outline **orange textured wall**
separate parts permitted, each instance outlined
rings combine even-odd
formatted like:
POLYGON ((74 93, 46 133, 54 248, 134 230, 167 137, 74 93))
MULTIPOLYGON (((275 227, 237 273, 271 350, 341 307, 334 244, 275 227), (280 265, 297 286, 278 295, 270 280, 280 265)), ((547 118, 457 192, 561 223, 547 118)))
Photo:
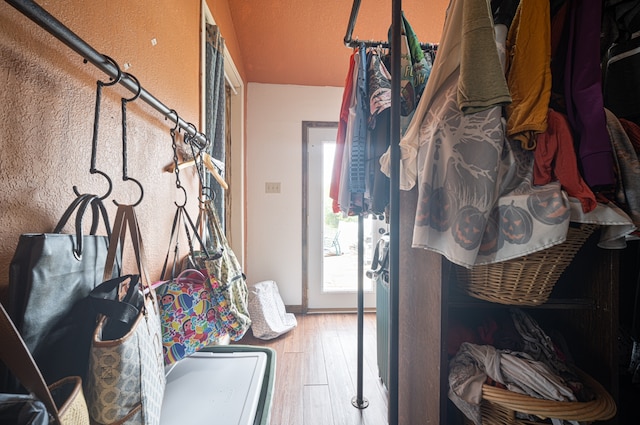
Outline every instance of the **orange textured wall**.
MULTIPOLYGON (((0 115, 0 285, 2 300, 6 294, 9 265, 21 232, 50 232, 65 209, 75 197, 71 187, 76 184, 84 192, 103 193, 107 186, 100 177, 89 175, 91 141, 96 80, 105 78, 104 74, 91 64, 83 64, 82 58, 5 2, 0 2, 0 115)), ((123 0, 68 1, 41 0, 39 4, 97 50, 112 57, 121 65, 129 63, 128 71, 136 76, 147 90, 187 121, 199 125, 200 2, 196 0, 168 0, 161 2, 134 2, 123 0)), ((140 220, 152 279, 157 279, 166 253, 175 200, 182 202, 182 193, 176 190, 173 175, 162 171, 173 160, 169 130, 173 124, 149 106, 140 102, 131 102, 128 108, 128 174, 142 182, 145 189, 144 201, 136 208, 140 220)), ((139 191, 133 182, 122 182, 120 98, 132 95, 120 85, 104 89, 98 146, 97 167, 113 177, 114 190, 107 203, 112 219, 115 209, 111 199, 132 204, 138 197, 139 191)), ((181 178, 190 193, 189 209, 196 210, 196 180, 192 170, 185 170, 181 178)))

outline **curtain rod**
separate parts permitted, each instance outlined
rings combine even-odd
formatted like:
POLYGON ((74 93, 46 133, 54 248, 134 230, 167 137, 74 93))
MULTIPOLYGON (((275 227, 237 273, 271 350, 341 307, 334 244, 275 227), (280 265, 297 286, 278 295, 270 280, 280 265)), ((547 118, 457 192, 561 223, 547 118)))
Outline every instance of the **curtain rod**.
MULTIPOLYGON (((29 0, 4 0, 9 4, 84 58, 85 62, 91 63, 113 79, 118 78, 118 69, 101 54, 45 10, 33 1, 29 0)), ((183 120, 172 109, 168 107, 150 93, 140 86, 140 94, 139 98, 175 123, 186 132, 195 137, 202 147, 208 143, 206 136, 199 132, 194 125, 183 120)), ((119 83, 135 95, 138 91, 138 86, 132 78, 128 78, 127 74, 123 72, 119 83)))

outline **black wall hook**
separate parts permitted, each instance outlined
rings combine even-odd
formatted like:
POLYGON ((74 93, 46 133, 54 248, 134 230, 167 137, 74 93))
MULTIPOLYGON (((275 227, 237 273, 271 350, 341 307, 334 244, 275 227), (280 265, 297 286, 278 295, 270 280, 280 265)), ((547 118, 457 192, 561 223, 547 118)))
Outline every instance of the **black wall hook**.
MULTIPOLYGON (((128 176, 127 143, 127 131, 126 108, 127 103, 135 100, 139 97, 142 90, 142 87, 137 78, 131 74, 124 72, 123 75, 135 82, 138 88, 137 92, 133 97, 128 99, 124 98, 121 99, 122 121, 122 162, 123 166, 122 181, 133 181, 140 189, 140 198, 131 206, 136 206, 140 204, 144 196, 144 189, 141 183, 137 180, 128 176)), ((120 205, 115 199, 113 204, 120 205)))
MULTIPOLYGON (((97 81, 93 130, 92 143, 92 149, 90 167, 90 174, 98 174, 103 176, 108 182, 108 191, 101 197, 98 199, 102 200, 106 199, 111 193, 113 188, 113 184, 111 179, 105 172, 101 171, 96 168, 97 143, 100 115, 100 110, 102 91, 102 87, 115 85, 122 79, 122 72, 116 61, 106 55, 102 56, 113 65, 114 65, 117 70, 117 78, 109 82, 97 81)), ((75 184, 72 189, 77 196, 81 196, 81 193, 75 184)))

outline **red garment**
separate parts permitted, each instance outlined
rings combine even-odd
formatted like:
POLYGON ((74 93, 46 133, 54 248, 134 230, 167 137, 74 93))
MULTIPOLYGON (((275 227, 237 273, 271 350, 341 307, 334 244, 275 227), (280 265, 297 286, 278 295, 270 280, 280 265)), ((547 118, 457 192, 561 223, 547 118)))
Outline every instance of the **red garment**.
POLYGON ((596 206, 596 197, 584 181, 578 169, 576 154, 574 150, 572 132, 566 116, 549 108, 548 117, 548 126, 546 131, 537 135, 537 146, 534 152, 534 185, 543 185, 558 180, 569 196, 579 199, 582 205, 582 209, 586 213, 593 210, 596 206))
POLYGON ((349 60, 349 68, 345 82, 345 86, 342 101, 336 139, 335 153, 329 195, 333 201, 332 206, 334 214, 340 212, 339 200, 340 184, 346 134, 347 123, 353 88, 353 76, 355 64, 355 49, 349 60))

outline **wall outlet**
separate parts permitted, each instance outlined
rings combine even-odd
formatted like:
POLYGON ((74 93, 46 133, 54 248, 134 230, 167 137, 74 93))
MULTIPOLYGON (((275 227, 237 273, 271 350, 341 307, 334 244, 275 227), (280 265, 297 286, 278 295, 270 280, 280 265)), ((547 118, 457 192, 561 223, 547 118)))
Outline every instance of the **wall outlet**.
POLYGON ((280 193, 281 191, 281 183, 279 182, 265 182, 265 193, 280 193))

